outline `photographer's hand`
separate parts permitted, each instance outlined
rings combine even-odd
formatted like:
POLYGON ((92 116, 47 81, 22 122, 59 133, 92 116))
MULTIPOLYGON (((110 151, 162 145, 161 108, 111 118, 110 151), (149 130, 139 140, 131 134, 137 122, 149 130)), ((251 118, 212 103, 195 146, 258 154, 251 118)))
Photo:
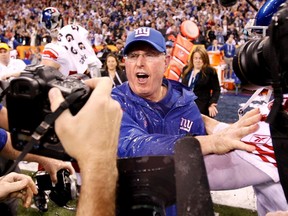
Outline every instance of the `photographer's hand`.
POLYGON ((40 156, 37 160, 37 162, 41 164, 45 170, 45 171, 49 173, 51 180, 55 185, 57 182, 57 172, 62 169, 66 169, 71 173, 69 174, 74 174, 74 169, 71 164, 64 161, 59 160, 40 156))
MULTIPOLYGON (((76 211, 78 215, 115 215, 115 204, 116 184, 118 173, 116 163, 118 142, 122 112, 120 104, 111 98, 112 84, 111 80, 107 77, 86 80, 86 84, 94 88, 89 99, 79 112, 73 117, 68 109, 64 111, 55 122, 55 130, 63 145, 67 153, 72 157, 76 159, 80 167, 81 171, 82 184, 79 204, 76 211)), ((49 97, 51 104, 51 109, 54 111, 60 104, 64 100, 59 89, 54 88, 49 91, 49 97)))
POLYGON ((12 198, 18 198, 22 200, 23 204, 24 207, 28 208, 31 204, 32 198, 33 198, 33 194, 37 194, 38 193, 37 188, 31 177, 28 176, 23 174, 20 174, 12 172, 0 178, 0 186, 1 184, 0 191, 0 200, 2 200, 12 198))

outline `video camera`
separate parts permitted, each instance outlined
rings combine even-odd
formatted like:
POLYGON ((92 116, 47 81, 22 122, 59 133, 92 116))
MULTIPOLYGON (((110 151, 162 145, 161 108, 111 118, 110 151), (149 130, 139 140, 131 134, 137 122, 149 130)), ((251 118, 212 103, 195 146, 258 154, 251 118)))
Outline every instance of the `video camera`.
POLYGON ((50 120, 51 114, 50 103, 48 97, 48 92, 52 87, 56 87, 60 89, 64 97, 71 99, 69 106, 70 111, 74 115, 79 111, 86 102, 91 92, 90 88, 82 81, 88 78, 84 75, 77 74, 65 77, 55 68, 41 65, 40 66, 28 67, 22 72, 20 76, 15 78, 10 81, 10 85, 7 87, 6 102, 8 113, 9 130, 11 134, 12 144, 14 148, 20 151, 23 151, 27 144, 33 139, 39 141, 34 143, 30 152, 32 153, 59 159, 68 161, 73 159, 67 154, 66 154, 55 132, 53 121, 50 126, 45 120, 50 120))
POLYGON ((236 74, 241 81, 243 85, 249 88, 259 88, 259 86, 268 86, 281 87, 284 93, 287 93, 288 89, 288 56, 286 53, 288 49, 288 45, 286 40, 288 35, 287 21, 286 20, 288 16, 287 3, 281 5, 278 11, 274 16, 272 21, 268 28, 268 32, 267 37, 256 39, 251 39, 237 49, 236 55, 233 60, 233 68, 236 74))
MULTIPOLYGON (((287 53, 288 47, 287 41, 288 33, 287 21, 288 15, 288 0, 279 7, 278 11, 274 14, 267 30, 267 36, 259 39, 252 39, 239 47, 236 52, 236 55, 233 59, 233 68, 236 74, 241 81, 242 86, 249 89, 256 89, 260 87, 272 87, 274 100, 272 108, 268 116, 267 121, 269 124, 271 136, 281 183, 287 200, 288 202, 288 147, 287 143, 288 137, 288 114, 283 108, 283 94, 288 92, 288 57, 287 53)), ((272 4, 268 5, 272 1, 266 1, 269 3, 266 4, 267 8, 272 4)))

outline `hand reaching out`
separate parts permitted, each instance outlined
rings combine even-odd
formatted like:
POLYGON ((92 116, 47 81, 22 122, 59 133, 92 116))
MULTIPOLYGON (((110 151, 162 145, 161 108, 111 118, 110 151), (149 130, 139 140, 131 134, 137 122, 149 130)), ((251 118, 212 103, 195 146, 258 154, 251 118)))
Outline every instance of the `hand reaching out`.
POLYGON ((57 182, 57 172, 62 169, 67 169, 70 173, 71 175, 74 174, 74 169, 71 164, 64 161, 59 160, 50 158, 42 157, 40 158, 42 159, 38 159, 38 162, 42 165, 46 172, 48 172, 50 176, 52 182, 56 184, 57 182))
MULTIPOLYGON (((240 140, 245 136, 256 131, 259 127, 257 123, 261 120, 260 110, 256 108, 246 113, 243 117, 233 124, 231 124, 224 129, 210 135, 206 136, 197 136, 196 138, 200 141, 202 152, 204 155, 213 153, 218 154, 223 154, 235 149, 243 150, 251 152, 256 149, 253 145, 246 144, 240 140)), ((205 125, 212 120, 204 118, 205 125)))
POLYGON ((12 172, 0 178, 0 186, 1 184, 0 191, 0 200, 3 200, 11 198, 18 198, 22 200, 23 204, 24 207, 28 208, 31 204, 32 199, 34 194, 37 194, 38 192, 37 188, 31 177, 23 174, 19 174, 14 172, 12 172))

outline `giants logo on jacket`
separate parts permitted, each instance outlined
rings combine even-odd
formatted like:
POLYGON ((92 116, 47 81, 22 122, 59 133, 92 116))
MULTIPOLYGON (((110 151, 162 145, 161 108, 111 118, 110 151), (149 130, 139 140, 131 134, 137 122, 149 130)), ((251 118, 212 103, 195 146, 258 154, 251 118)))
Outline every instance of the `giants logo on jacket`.
POLYGON ((180 127, 180 129, 185 131, 190 132, 191 128, 193 124, 193 122, 191 120, 187 119, 181 118, 180 127))

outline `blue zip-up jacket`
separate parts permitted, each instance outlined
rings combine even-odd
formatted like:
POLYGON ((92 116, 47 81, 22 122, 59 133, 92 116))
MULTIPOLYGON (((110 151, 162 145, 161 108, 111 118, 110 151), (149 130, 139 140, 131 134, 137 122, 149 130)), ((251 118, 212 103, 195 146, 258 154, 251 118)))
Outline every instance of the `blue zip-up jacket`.
MULTIPOLYGON (((112 92, 112 97, 120 103, 123 110, 123 115, 120 132, 120 136, 118 150, 118 155, 120 158, 127 157, 134 157, 158 155, 172 155, 174 152, 174 145, 178 139, 188 134, 197 135, 202 135, 206 134, 202 118, 198 108, 194 101, 197 97, 191 91, 179 82, 164 79, 163 84, 167 86, 168 90, 166 96, 160 102, 156 103, 150 102, 138 96, 132 92, 127 82, 114 88, 112 92)), ((166 209, 166 215, 176 215, 176 208, 175 205, 166 209)))
POLYGON ((174 143, 180 138, 188 134, 197 135, 202 135, 206 134, 202 118, 197 106, 194 101, 197 97, 190 90, 178 82, 164 79, 163 82, 168 88, 166 96, 163 100, 157 103, 150 102, 138 96, 132 92, 127 82, 113 89, 112 93, 112 97, 119 102, 123 110, 123 115, 120 132, 120 137, 118 149, 118 155, 120 158, 125 157, 133 157, 158 155, 170 155, 174 153, 174 143))

